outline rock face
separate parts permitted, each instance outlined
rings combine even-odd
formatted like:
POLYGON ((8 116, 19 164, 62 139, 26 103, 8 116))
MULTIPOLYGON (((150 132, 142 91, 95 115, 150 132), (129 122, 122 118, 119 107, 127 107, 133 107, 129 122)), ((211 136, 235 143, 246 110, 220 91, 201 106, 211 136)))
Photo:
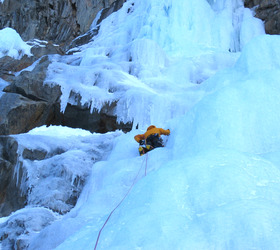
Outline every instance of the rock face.
POLYGON ((35 38, 60 44, 69 42, 80 35, 86 32, 89 28, 97 14, 102 9, 107 9, 107 15, 122 6, 124 0, 45 0, 5 0, 4 3, 0 4, 0 30, 4 27, 10 27, 16 30, 24 40, 29 40, 35 38))
POLYGON ((280 34, 280 2, 277 0, 245 0, 245 7, 251 8, 255 8, 256 17, 261 19, 264 21, 265 25, 265 30, 267 34, 280 34))
POLYGON ((88 30, 97 13, 102 9, 97 24, 113 12, 122 7, 124 0, 109 0, 105 1, 93 0, 89 1, 79 0, 56 1, 52 0, 44 1, 33 1, 5 0, 3 4, 0 4, 0 28, 8 26, 16 29, 23 39, 28 40, 36 38, 46 40, 46 42, 40 41, 32 41, 28 42, 33 46, 31 51, 34 56, 30 57, 25 56, 20 60, 16 60, 7 56, 0 59, 0 77, 5 80, 12 83, 3 90, 7 93, 0 98, 0 106, 2 110, 0 117, 0 135, 4 135, 24 133, 35 127, 43 125, 63 125, 76 128, 81 128, 89 130, 92 132, 99 132, 103 133, 117 129, 130 130, 132 124, 119 124, 116 122, 117 118, 111 115, 114 104, 110 107, 104 107, 100 113, 96 112, 91 113, 88 107, 76 106, 68 104, 64 113, 60 113, 60 101, 61 91, 59 86, 53 86, 45 85, 44 82, 50 61, 47 55, 54 54, 63 55, 65 50, 71 47, 78 46, 87 43, 93 36, 97 34, 98 30, 87 32, 73 41, 72 39, 88 30), (31 65, 33 68, 29 70, 24 70, 31 65), (60 44, 60 46, 55 45, 54 43, 60 44))
POLYGON ((1 97, 0 102, 1 109, 0 118, 0 131, 2 135, 14 134, 19 133, 27 132, 31 129, 38 126, 44 125, 49 118, 49 108, 47 103, 42 101, 33 101, 18 94, 11 93, 5 94, 1 97))
POLYGON ((59 86, 52 87, 42 84, 45 78, 46 70, 49 64, 48 57, 43 57, 32 71, 24 71, 17 77, 9 77, 12 81, 11 85, 7 86, 5 90, 5 94, 1 96, 0 101, 1 112, 0 115, 0 134, 5 135, 23 133, 27 132, 33 128, 45 124, 50 125, 55 118, 55 105, 58 101, 61 93, 59 86))
POLYGON ((0 139, 0 217, 7 216, 13 211, 15 211, 23 207, 26 203, 26 196, 22 194, 19 188, 16 178, 14 178, 14 169, 16 165, 17 161, 17 154, 18 144, 16 140, 10 137, 5 136, 1 136, 0 139))

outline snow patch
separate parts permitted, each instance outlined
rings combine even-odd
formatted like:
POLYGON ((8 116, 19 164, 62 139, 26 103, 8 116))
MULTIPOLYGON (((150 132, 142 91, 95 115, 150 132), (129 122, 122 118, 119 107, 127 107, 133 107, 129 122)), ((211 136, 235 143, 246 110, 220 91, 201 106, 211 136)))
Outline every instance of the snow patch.
POLYGON ((1 46, 0 47, 0 57, 8 56, 17 59, 21 59, 24 55, 31 56, 31 46, 30 46, 22 40, 20 36, 14 29, 10 28, 5 28, 1 30, 0 31, 0 42, 1 46))

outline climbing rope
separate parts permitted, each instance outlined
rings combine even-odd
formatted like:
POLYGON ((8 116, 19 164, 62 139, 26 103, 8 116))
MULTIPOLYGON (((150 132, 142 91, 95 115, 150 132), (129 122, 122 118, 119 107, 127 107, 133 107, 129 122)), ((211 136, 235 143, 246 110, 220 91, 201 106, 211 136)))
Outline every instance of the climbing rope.
POLYGON ((145 173, 145 177, 147 174, 147 167, 148 157, 148 153, 146 153, 146 160, 145 173))
POLYGON ((146 153, 146 160, 144 158, 136 176, 135 177, 130 187, 125 195, 122 199, 117 205, 110 213, 103 225, 99 231, 96 241, 94 249, 95 250, 97 249, 98 244, 100 237, 101 234, 104 228, 108 222, 110 218, 114 212, 122 203, 123 202, 130 192, 132 188, 135 184, 143 166, 145 161, 146 161, 145 171, 145 177, 147 172, 147 167, 148 153, 146 153))

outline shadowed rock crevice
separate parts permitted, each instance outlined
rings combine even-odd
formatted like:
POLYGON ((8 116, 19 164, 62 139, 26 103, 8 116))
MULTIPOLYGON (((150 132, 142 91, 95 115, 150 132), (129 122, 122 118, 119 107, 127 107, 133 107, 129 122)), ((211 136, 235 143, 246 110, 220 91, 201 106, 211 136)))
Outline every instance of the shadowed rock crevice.
MULTIPOLYGON (((84 108, 74 105, 68 104, 62 117, 62 125, 74 128, 82 128, 94 132, 101 133, 105 133, 109 131, 122 130, 125 132, 132 130, 132 124, 130 123, 125 124, 117 122, 117 117, 113 115, 109 115, 108 112, 103 111, 99 112, 95 111, 91 112, 89 108, 84 108)), ((108 106, 104 105, 104 109, 110 110, 114 109, 114 104, 108 106)))

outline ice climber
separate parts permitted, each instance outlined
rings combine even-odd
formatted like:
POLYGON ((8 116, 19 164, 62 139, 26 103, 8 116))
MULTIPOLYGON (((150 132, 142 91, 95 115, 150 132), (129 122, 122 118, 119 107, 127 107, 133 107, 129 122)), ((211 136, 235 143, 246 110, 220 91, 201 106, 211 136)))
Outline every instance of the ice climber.
POLYGON ((162 139, 160 136, 163 135, 168 135, 170 134, 170 130, 169 129, 165 130, 161 128, 157 128, 156 126, 152 125, 148 127, 147 130, 144 134, 139 134, 134 137, 135 140, 140 144, 139 147, 139 152, 141 156, 153 149, 159 147, 164 147, 162 139))

